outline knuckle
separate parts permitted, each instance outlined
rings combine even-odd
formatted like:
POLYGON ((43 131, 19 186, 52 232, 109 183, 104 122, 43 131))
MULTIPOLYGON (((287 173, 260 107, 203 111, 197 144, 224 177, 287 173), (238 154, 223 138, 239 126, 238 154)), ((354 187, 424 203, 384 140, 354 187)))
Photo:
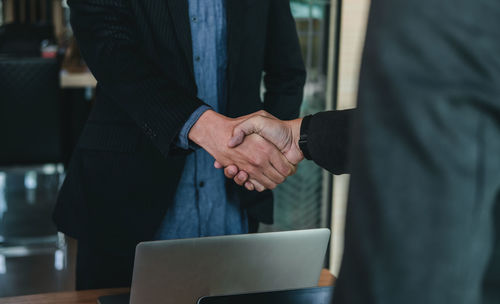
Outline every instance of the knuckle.
POLYGON ((291 172, 291 171, 290 167, 287 166, 283 164, 279 164, 281 165, 277 166, 277 169, 280 174, 280 175, 289 176, 291 172))
POLYGON ((253 176, 257 174, 257 170, 256 167, 252 166, 247 170, 246 171, 252 176, 253 176))
POLYGON ((248 163, 252 166, 250 167, 253 167, 257 165, 257 157, 255 155, 251 155, 248 159, 248 163))
POLYGON ((256 154, 254 154, 250 159, 250 163, 254 166, 260 167, 263 163, 263 159, 260 155, 256 154))

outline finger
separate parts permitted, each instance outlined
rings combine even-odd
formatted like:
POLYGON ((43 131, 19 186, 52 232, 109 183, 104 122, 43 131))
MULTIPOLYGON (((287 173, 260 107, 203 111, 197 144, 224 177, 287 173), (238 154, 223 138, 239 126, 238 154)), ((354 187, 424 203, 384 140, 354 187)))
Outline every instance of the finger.
POLYGON ((240 171, 234 178, 235 183, 241 186, 242 186, 248 181, 249 175, 244 171, 240 171))
POLYGON ((254 179, 250 178, 249 181, 252 185, 253 184, 255 190, 259 191, 257 192, 262 192, 267 189, 265 186, 258 181, 254 179))
POLYGON ((237 130, 239 131, 234 130, 236 131, 233 131, 233 136, 230 140, 228 144, 228 147, 233 148, 243 143, 244 139, 246 135, 243 131, 237 130))
POLYGON ((254 116, 244 121, 236 126, 233 131, 233 136, 230 140, 228 144, 229 147, 233 148, 237 146, 243 142, 245 136, 255 133, 259 134, 262 127, 262 120, 267 118, 260 116, 254 116))
POLYGON ((272 150, 274 151, 269 154, 269 159, 271 164, 276 171, 280 174, 285 177, 285 178, 294 174, 296 170, 296 166, 288 161, 288 160, 281 152, 277 150, 272 150))
MULTIPOLYGON (((289 176, 293 171, 293 166, 280 151, 274 147, 267 152, 268 161, 263 169, 262 173, 275 184, 280 184, 284 182, 287 176, 289 176)), ((271 190, 272 188, 267 187, 271 190)))
POLYGON ((239 170, 237 166, 233 165, 229 165, 224 169, 224 173, 227 178, 232 179, 237 175, 239 170))
POLYGON ((218 169, 222 169, 223 168, 222 164, 217 161, 214 162, 214 167, 218 169))
MULTIPOLYGON (((259 171, 261 169, 256 169, 257 172, 254 172, 254 174, 250 174, 250 179, 248 180, 252 182, 255 181, 260 184, 259 185, 253 184, 256 186, 256 190, 260 192, 266 189, 275 189, 278 183, 274 181, 263 172, 259 171), (265 188, 263 189, 260 188, 265 188)), ((269 163, 269 167, 271 166, 269 163)), ((274 169, 273 170, 276 172, 274 169)))
POLYGON ((245 185, 244 185, 247 190, 251 191, 255 190, 255 186, 250 182, 246 182, 245 185))
POLYGON ((243 121, 248 119, 252 117, 259 116, 267 117, 268 118, 277 119, 277 118, 268 112, 264 110, 259 110, 259 111, 243 116, 237 118, 238 120, 243 121))
MULTIPOLYGON (((274 168, 270 161, 272 154, 274 158, 278 158, 282 154, 277 148, 263 138, 256 134, 252 134, 246 139, 247 147, 244 152, 248 155, 250 167, 249 167, 244 170, 250 174, 250 178, 259 181, 261 185, 262 185, 268 189, 274 189, 276 185, 281 183, 285 180, 286 176, 283 175, 274 168)), ((284 170, 287 174, 290 170, 284 170)), ((287 159, 283 156, 284 159, 287 159)))
POLYGON ((264 183, 261 183, 267 187, 265 188, 274 189, 275 186, 284 182, 286 178, 287 177, 283 175, 274 168, 271 162, 268 162, 268 164, 265 169, 264 167, 263 175, 268 178, 262 181, 264 183), (270 183, 267 182, 270 181, 270 183))

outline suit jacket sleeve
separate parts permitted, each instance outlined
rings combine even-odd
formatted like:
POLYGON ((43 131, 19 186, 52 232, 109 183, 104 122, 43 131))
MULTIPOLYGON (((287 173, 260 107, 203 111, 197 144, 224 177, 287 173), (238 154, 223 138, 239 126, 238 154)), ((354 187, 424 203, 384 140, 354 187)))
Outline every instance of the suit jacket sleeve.
POLYGON ((96 78, 103 93, 109 96, 130 116, 152 141, 162 153, 166 156, 179 131, 192 113, 204 103, 192 96, 167 78, 147 57, 142 49, 128 1, 104 0, 73 0, 68 3, 71 10, 71 24, 78 42, 85 61, 96 78))
POLYGON ((341 174, 348 173, 348 162, 350 130, 350 125, 353 116, 356 110, 352 110, 333 111, 321 112, 313 115, 309 123, 308 136, 308 142, 307 146, 313 161, 322 167, 334 174, 341 174))
POLYGON ((265 73, 264 81, 266 89, 264 99, 264 109, 281 119, 292 119, 298 117, 302 100, 306 74, 297 34, 295 22, 291 13, 289 0, 271 0, 270 5, 264 69, 265 73))

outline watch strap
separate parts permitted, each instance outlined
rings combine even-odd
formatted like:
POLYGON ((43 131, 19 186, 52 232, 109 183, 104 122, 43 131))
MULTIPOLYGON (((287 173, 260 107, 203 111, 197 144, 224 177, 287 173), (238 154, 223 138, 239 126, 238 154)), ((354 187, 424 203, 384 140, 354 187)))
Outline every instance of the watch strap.
POLYGON ((308 115, 303 118, 300 129, 300 136, 298 144, 303 154, 306 159, 310 160, 312 159, 308 148, 308 134, 310 122, 312 115, 308 115))

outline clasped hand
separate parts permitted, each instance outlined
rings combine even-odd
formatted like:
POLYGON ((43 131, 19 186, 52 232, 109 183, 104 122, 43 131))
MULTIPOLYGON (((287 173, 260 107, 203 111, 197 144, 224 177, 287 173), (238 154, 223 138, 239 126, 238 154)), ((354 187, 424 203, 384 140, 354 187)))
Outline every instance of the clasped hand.
POLYGON ((238 184, 250 190, 264 191, 266 189, 273 189, 279 184, 284 182, 287 177, 295 173, 297 164, 304 158, 298 146, 298 140, 300 125, 300 119, 289 121, 281 121, 265 111, 261 111, 245 116, 234 119, 228 118, 210 110, 204 113, 190 131, 189 138, 208 152, 216 159, 214 166, 220 169, 224 168, 225 176, 232 179, 238 184))

